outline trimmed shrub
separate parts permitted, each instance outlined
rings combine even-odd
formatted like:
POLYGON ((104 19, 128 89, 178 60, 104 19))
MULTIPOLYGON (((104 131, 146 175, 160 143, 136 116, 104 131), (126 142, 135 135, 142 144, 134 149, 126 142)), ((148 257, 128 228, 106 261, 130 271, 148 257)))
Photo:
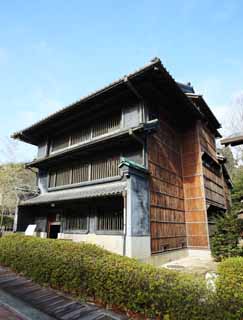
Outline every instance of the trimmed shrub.
POLYGON ((243 257, 235 257, 233 258, 229 258, 223 261, 219 264, 218 271, 218 278, 216 282, 217 291, 219 300, 225 310, 225 319, 236 320, 243 319, 243 257))
POLYGON ((218 305, 214 294, 206 289, 205 283, 194 277, 170 270, 156 268, 152 266, 140 263, 136 260, 113 254, 94 245, 56 240, 27 237, 15 234, 0 238, 0 263, 28 277, 41 284, 49 285, 54 288, 70 293, 77 297, 98 301, 106 305, 113 305, 125 311, 129 310, 141 313, 149 317, 156 317, 173 320, 178 319, 184 320, 191 319, 226 319, 223 314, 223 310, 218 305))
POLYGON ((230 257, 239 256, 243 254, 242 249, 238 246, 240 231, 240 223, 236 213, 230 212, 220 216, 218 216, 215 221, 216 225, 215 232, 211 239, 211 248, 212 254, 217 261, 221 261, 223 258, 230 257))

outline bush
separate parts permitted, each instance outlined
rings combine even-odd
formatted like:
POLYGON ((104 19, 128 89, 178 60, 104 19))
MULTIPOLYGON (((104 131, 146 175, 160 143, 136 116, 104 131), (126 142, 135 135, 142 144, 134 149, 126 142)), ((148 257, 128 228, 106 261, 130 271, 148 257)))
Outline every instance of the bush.
POLYGON ((12 228, 14 223, 14 218, 10 216, 3 216, 2 222, 2 226, 4 226, 6 228, 12 228))
POLYGON ((217 261, 219 261, 227 257, 231 257, 238 256, 242 255, 242 249, 238 245, 240 233, 240 222, 238 218, 236 213, 230 212, 222 216, 218 216, 215 221, 216 225, 215 226, 215 232, 211 239, 211 248, 212 254, 217 261))
POLYGON ((101 302, 106 305, 114 305, 124 310, 142 313, 150 317, 159 316, 162 320, 165 315, 169 320, 180 319, 225 319, 216 309, 212 294, 206 289, 205 284, 192 276, 186 275, 170 270, 156 268, 152 266, 140 263, 132 259, 113 254, 94 245, 29 237, 16 234, 0 238, 0 263, 28 277, 41 284, 46 284, 52 287, 72 294, 76 296, 101 302))
POLYGON ((225 260, 219 264, 218 271, 218 278, 216 284, 218 294, 218 298, 221 303, 224 307, 225 311, 225 318, 234 320, 243 319, 243 257, 236 257, 234 258, 230 258, 225 260))

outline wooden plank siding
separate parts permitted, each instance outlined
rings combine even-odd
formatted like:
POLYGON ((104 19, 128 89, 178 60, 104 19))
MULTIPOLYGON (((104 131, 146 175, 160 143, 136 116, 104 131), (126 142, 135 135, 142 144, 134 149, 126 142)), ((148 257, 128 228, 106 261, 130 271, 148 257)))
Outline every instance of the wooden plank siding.
POLYGON ((232 204, 231 198, 231 194, 229 186, 227 184, 225 178, 224 181, 224 192, 225 196, 226 208, 229 209, 230 209, 230 208, 232 204))
POLYGON ((163 114, 160 114, 160 127, 156 134, 148 138, 148 167, 151 175, 150 180, 150 215, 151 237, 151 253, 158 253, 169 250, 181 248, 186 246, 186 235, 183 186, 180 145, 180 136, 167 122, 163 114))
POLYGON ((206 166, 206 164, 203 165, 204 186, 206 199, 208 205, 212 204, 216 207, 224 209, 227 207, 226 200, 226 196, 224 186, 224 179, 221 166, 217 159, 217 154, 216 147, 215 138, 212 132, 204 125, 200 123, 199 131, 200 143, 202 152, 206 152, 214 161, 216 166, 219 166, 216 169, 211 166, 206 166))
POLYGON ((217 163, 217 153, 216 146, 215 137, 213 134, 205 125, 201 124, 200 123, 199 133, 201 148, 202 152, 207 152, 217 163))
POLYGON ((209 249, 209 233, 207 207, 211 205, 221 210, 225 210, 230 204, 230 195, 229 188, 226 183, 221 169, 221 165, 218 161, 214 133, 207 128, 201 121, 196 121, 191 127, 179 132, 174 125, 170 125, 167 117, 161 112, 158 117, 160 121, 160 127, 154 135, 148 138, 148 166, 150 173, 150 214, 151 236, 151 250, 153 254, 169 250, 185 247, 209 249), (209 160, 208 164, 202 156, 206 154, 209 160))
POLYGON ((209 244, 208 231, 208 226, 206 206, 202 165, 200 138, 200 122, 199 122, 189 129, 183 134, 182 143, 182 153, 183 175, 185 202, 185 216, 187 231, 187 243, 188 247, 208 248, 209 244))

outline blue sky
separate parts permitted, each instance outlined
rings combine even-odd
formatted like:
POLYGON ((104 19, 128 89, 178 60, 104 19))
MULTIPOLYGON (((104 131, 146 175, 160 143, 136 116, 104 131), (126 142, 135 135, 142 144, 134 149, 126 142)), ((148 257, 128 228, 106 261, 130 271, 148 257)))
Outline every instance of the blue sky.
MULTIPOLYGON (((0 151, 4 148, 4 141, 11 133, 31 124, 41 118, 145 64, 154 56, 158 56, 175 79, 179 81, 192 83, 197 92, 202 93, 221 122, 227 126, 227 121, 235 111, 235 98, 243 93, 243 21, 242 17, 243 1, 207 1, 182 0, 160 1, 129 0, 117 1, 94 1, 72 0, 6 1, 2 0, 0 14, 0 105, 1 115, 0 138, 0 151)), ((16 158, 20 161, 27 161, 33 158, 36 151, 34 147, 19 143, 16 147, 16 158)), ((4 161, 5 155, 0 153, 0 161, 4 161)))

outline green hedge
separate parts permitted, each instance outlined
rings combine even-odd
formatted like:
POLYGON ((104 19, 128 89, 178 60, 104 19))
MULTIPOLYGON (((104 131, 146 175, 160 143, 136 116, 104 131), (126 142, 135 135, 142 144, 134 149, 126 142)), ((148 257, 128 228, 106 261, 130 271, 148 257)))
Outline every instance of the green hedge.
POLYGON ((129 310, 142 313, 150 317, 156 317, 173 320, 178 319, 185 320, 192 319, 225 319, 222 308, 217 301, 214 294, 206 289, 205 284, 194 277, 173 271, 159 268, 137 262, 136 260, 113 254, 94 245, 28 237, 20 235, 10 235, 0 239, 0 263, 28 277, 41 284, 46 284, 52 287, 72 294, 78 297, 101 302, 106 305, 114 305, 125 311, 129 310))
POLYGON ((225 306, 225 310, 227 310, 226 319, 230 319, 234 320, 243 319, 243 257, 235 257, 233 258, 229 258, 220 263, 218 268, 218 272, 217 287, 218 297, 221 302, 221 304, 225 306))
POLYGON ((214 256, 215 260, 220 261, 225 258, 239 256, 243 256, 243 249, 238 246, 240 230, 242 228, 240 220, 235 212, 228 212, 223 215, 219 216, 215 219, 215 232, 211 238, 211 247, 212 255, 214 256))

